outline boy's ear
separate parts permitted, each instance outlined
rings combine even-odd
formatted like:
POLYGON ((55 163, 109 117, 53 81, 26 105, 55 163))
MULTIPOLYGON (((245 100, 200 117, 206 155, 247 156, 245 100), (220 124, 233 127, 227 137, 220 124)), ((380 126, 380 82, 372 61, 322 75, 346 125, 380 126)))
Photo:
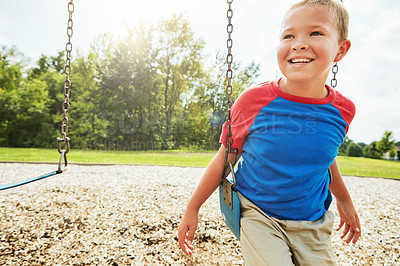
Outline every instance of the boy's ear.
POLYGON ((334 60, 334 62, 338 62, 346 55, 349 50, 351 46, 351 44, 350 40, 347 39, 343 41, 342 42, 339 47, 339 50, 334 60))

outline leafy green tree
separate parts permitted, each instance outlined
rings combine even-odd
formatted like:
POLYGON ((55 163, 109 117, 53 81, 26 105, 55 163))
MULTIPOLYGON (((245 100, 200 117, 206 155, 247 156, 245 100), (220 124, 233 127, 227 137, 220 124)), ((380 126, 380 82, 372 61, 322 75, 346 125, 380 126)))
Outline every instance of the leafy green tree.
POLYGON ((104 139, 98 139, 98 142, 109 142, 119 149, 141 149, 156 148, 156 140, 161 136, 160 115, 161 100, 158 91, 161 81, 155 65, 158 52, 153 46, 154 27, 142 24, 135 28, 127 29, 127 36, 118 40, 103 38, 96 46, 101 48, 95 50, 98 54, 97 76, 99 89, 94 100, 98 106, 98 116, 104 128, 104 139))
POLYGON ((394 160, 394 159, 396 155, 396 151, 394 150, 390 150, 389 153, 389 158, 393 160, 394 160))
MULTIPOLYGON (((182 105, 182 94, 186 93, 191 88, 195 87, 199 78, 205 75, 202 68, 202 51, 205 45, 202 40, 196 38, 187 21, 182 15, 174 15, 170 20, 163 20, 157 28, 157 32, 158 38, 156 48, 159 51, 157 67, 163 82, 162 88, 163 104, 165 123, 165 128, 164 143, 166 144, 170 135, 172 117, 177 107, 182 105)), ((163 147, 167 148, 168 145, 163 147)))
POLYGON ((353 140, 352 140, 348 137, 346 136, 344 139, 344 140, 339 148, 339 155, 344 156, 348 155, 347 154, 347 151, 348 147, 352 142, 353 144, 353 140))
POLYGON ((386 131, 385 130, 384 135, 380 141, 378 142, 377 143, 376 148, 383 154, 384 154, 394 149, 395 145, 395 141, 393 140, 392 131, 386 131))
POLYGON ((366 146, 368 145, 362 142, 358 142, 357 144, 362 148, 360 149, 364 149, 365 145, 366 146))
POLYGON ((364 147, 363 152, 363 157, 376 159, 380 159, 382 157, 382 153, 378 150, 376 146, 377 146, 377 142, 375 141, 370 144, 364 147))
POLYGON ((18 89, 21 85, 23 81, 22 72, 22 66, 13 62, 18 61, 18 53, 15 47, 9 49, 5 46, 2 46, 0 52, 0 123, 0 145, 5 146, 10 146, 10 142, 9 138, 12 133, 12 125, 18 114, 18 107, 14 103, 17 97, 18 89))
POLYGON ((37 67, 32 68, 29 72, 29 77, 30 79, 34 79, 39 77, 50 70, 50 64, 51 64, 47 55, 43 55, 43 53, 39 59, 38 59, 37 63, 37 67))
POLYGON ((363 155, 363 151, 360 145, 354 143, 350 143, 347 148, 347 156, 354 157, 361 157, 363 155))
POLYGON ((21 147, 48 147, 54 133, 51 126, 49 127, 52 123, 52 117, 49 112, 49 108, 52 102, 48 95, 45 82, 37 80, 32 80, 22 84, 18 90, 13 90, 10 94, 8 105, 11 114, 10 119, 5 121, 7 125, 6 130, 2 132, 7 140, 4 146, 21 147))
POLYGON ((131 104, 126 107, 132 109, 126 118, 127 125, 134 125, 126 138, 130 137, 135 149, 154 149, 156 146, 156 141, 162 134, 162 128, 160 122, 161 98, 158 91, 162 82, 158 74, 158 70, 155 65, 159 51, 153 47, 155 40, 154 34, 156 29, 150 25, 141 24, 137 27, 128 29, 128 35, 122 43, 121 51, 127 51, 127 56, 131 63, 132 73, 132 77, 133 95, 131 104))
MULTIPOLYGON (((190 100, 190 113, 195 116, 203 116, 207 118, 207 124, 208 126, 206 136, 205 148, 212 149, 217 149, 219 146, 219 137, 221 133, 221 124, 225 121, 227 114, 226 106, 227 102, 226 85, 227 85, 226 72, 227 71, 226 56, 219 52, 218 52, 212 65, 206 70, 208 74, 206 80, 199 86, 197 86, 190 100), (203 114, 192 113, 195 110, 201 110, 203 114), (199 105, 195 109, 194 105, 199 105)), ((233 91, 232 100, 236 99, 241 92, 255 83, 257 78, 259 77, 259 66, 253 62, 246 66, 242 66, 241 62, 233 62, 232 69, 234 74, 233 83, 233 91)))
POLYGON ((22 72, 23 64, 15 62, 19 61, 18 56, 19 58, 19 54, 15 48, 10 48, 9 50, 6 46, 2 46, 0 52, 0 88, 3 92, 4 90, 10 91, 16 89, 19 85, 22 80, 22 72))
POLYGON ((71 85, 71 93, 73 97, 70 100, 71 104, 70 113, 70 129, 71 147, 76 148, 97 148, 97 138, 105 133, 101 131, 102 127, 98 125, 102 122, 98 118, 100 108, 96 103, 96 98, 98 91, 98 82, 96 81, 97 71, 97 55, 92 51, 85 57, 78 54, 72 64, 71 85))
MULTIPOLYGON (((218 139, 226 114, 226 56, 218 54, 213 67, 207 67, 203 52, 205 46, 204 42, 195 36, 184 16, 175 14, 171 19, 164 20, 157 26, 141 24, 136 27, 128 28, 126 36, 118 39, 108 34, 102 35, 94 42, 88 55, 76 55, 72 63, 69 122, 69 132, 72 148, 111 149, 163 149, 184 147, 204 149, 218 147, 218 139)), ((24 57, 13 48, 9 49, 2 47, 0 53, 0 145, 23 147, 54 147, 55 139, 60 136, 61 118, 61 104, 63 100, 65 53, 60 51, 56 56, 42 55, 32 68, 27 69, 24 57)), ((253 63, 243 67, 240 62, 234 62, 233 67, 234 78, 233 83, 234 91, 233 100, 247 87, 253 84, 258 76, 259 66, 253 63)))

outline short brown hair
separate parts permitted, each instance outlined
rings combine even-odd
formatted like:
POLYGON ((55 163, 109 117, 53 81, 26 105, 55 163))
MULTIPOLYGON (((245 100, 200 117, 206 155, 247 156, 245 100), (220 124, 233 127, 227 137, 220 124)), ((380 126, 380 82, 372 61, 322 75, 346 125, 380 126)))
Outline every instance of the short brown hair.
POLYGON ((328 7, 329 10, 332 11, 336 25, 336 29, 338 34, 338 39, 339 43, 340 43, 348 38, 349 16, 348 12, 344 6, 340 1, 336 0, 304 0, 291 6, 291 8, 286 12, 285 16, 290 12, 296 8, 308 5, 319 5, 328 7))

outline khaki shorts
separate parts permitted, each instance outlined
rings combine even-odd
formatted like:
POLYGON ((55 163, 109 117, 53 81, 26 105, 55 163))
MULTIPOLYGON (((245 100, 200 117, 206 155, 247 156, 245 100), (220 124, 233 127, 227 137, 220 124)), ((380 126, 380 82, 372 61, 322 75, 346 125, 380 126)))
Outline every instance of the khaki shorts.
POLYGON ((242 195, 238 193, 241 204, 241 227, 240 238, 242 253, 245 261, 247 265, 269 265, 274 266, 299 265, 303 266, 308 265, 336 265, 336 262, 331 243, 331 236, 334 218, 333 212, 327 211, 323 217, 315 221, 304 221, 282 220, 268 216, 254 204, 242 195))

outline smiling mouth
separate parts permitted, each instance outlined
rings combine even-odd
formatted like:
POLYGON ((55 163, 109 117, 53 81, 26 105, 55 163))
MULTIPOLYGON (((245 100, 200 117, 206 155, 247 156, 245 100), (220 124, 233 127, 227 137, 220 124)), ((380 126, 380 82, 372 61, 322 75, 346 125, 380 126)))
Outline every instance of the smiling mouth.
POLYGON ((303 64, 308 63, 314 61, 314 59, 298 58, 300 59, 292 59, 288 60, 289 63, 294 64, 303 64))

